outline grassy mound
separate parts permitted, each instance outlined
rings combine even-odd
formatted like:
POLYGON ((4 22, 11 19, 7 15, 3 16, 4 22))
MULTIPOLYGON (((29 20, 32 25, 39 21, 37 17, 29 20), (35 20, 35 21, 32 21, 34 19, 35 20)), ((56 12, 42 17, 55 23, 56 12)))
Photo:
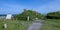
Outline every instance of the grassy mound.
POLYGON ((21 14, 17 14, 16 17, 17 18, 20 20, 27 20, 28 15, 30 18, 30 20, 35 19, 37 17, 39 19, 41 19, 42 15, 39 13, 35 11, 29 10, 25 10, 27 11, 23 11, 21 14))

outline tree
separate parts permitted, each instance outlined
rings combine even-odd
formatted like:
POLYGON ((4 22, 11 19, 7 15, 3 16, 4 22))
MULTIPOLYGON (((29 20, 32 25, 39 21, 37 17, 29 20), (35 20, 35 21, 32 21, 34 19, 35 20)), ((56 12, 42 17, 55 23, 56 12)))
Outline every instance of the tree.
POLYGON ((58 12, 52 12, 48 13, 46 17, 50 19, 60 19, 60 11, 56 11, 58 12))

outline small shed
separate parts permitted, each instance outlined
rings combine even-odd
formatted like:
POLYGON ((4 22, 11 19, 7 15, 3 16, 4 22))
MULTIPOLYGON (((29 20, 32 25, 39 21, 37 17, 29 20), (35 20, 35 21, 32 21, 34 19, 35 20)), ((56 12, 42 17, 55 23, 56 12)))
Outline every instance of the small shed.
POLYGON ((6 19, 12 19, 12 14, 7 14, 6 19))

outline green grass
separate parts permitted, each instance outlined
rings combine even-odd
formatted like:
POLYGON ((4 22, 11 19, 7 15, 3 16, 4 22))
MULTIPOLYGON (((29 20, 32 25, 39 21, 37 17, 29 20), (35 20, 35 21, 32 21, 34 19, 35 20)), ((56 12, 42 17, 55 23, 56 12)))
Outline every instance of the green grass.
POLYGON ((27 29, 29 25, 32 21, 26 21, 16 20, 18 21, 14 20, 15 21, 9 20, 7 20, 3 21, 5 20, 0 20, 0 30, 27 30, 27 29), (6 23, 8 26, 8 28, 6 29, 3 28, 3 24, 6 23))
POLYGON ((60 30, 60 19, 49 19, 51 20, 46 20, 44 25, 42 29, 43 30, 60 30))

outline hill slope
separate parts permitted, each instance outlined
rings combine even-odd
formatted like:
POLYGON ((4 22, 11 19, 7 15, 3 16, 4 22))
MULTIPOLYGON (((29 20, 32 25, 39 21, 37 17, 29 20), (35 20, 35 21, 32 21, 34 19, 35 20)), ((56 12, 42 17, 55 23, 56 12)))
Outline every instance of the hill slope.
POLYGON ((39 19, 43 16, 39 13, 35 11, 29 10, 25 10, 20 14, 16 15, 16 18, 23 20, 26 20, 28 15, 30 17, 30 21, 31 20, 37 17, 39 19))

